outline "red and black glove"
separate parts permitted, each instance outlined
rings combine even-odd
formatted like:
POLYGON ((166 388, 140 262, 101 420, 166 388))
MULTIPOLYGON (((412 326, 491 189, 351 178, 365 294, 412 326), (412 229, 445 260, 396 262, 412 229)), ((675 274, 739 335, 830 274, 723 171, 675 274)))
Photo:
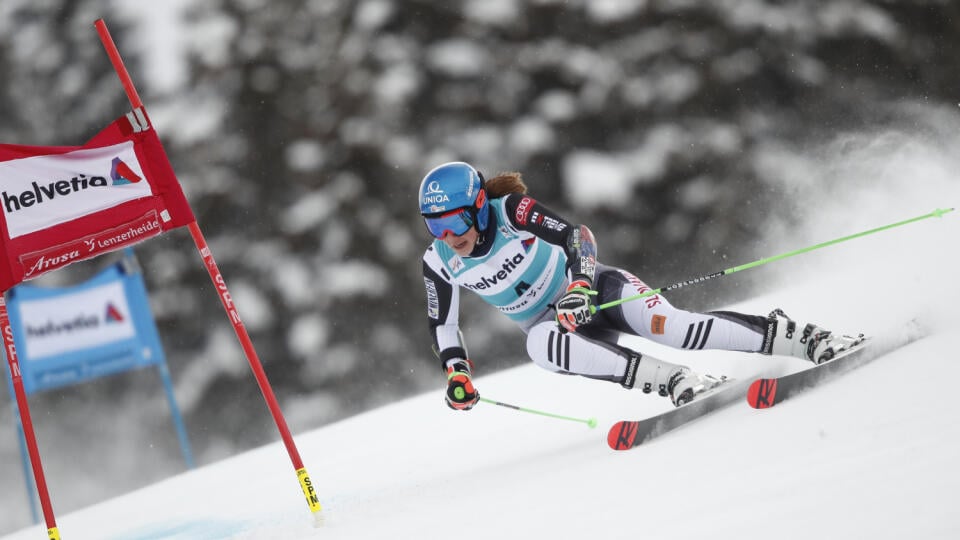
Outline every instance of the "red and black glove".
POLYGON ((472 367, 472 362, 469 360, 461 360, 455 362, 447 368, 447 387, 445 395, 445 402, 451 408, 457 410, 469 410, 473 408, 479 400, 479 395, 474 386, 471 379, 472 367))
POLYGON ((557 322, 564 331, 575 332, 577 328, 590 322, 596 309, 593 305, 591 297, 597 295, 597 291, 591 290, 589 282, 581 279, 573 281, 568 287, 566 293, 556 304, 557 322))

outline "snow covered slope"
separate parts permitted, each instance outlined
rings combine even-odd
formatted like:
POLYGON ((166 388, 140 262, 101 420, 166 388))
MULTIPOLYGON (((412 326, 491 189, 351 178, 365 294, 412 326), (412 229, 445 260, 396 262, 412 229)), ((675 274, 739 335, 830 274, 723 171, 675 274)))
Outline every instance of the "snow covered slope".
MULTIPOLYGON (((58 519, 64 539, 257 539, 316 538, 357 540, 391 538, 441 539, 540 538, 752 538, 776 531, 776 538, 956 538, 960 532, 954 497, 960 481, 955 461, 960 451, 960 425, 955 420, 957 407, 946 382, 960 380, 952 335, 939 333, 880 359, 836 381, 771 410, 755 411, 740 403, 637 449, 618 453, 607 449, 604 429, 621 416, 649 414, 668 406, 665 400, 594 381, 552 375, 529 365, 478 380, 478 389, 489 397, 575 416, 598 416, 600 428, 545 418, 484 404, 465 414, 445 409, 439 390, 297 437, 301 452, 322 497, 327 525, 315 530, 285 452, 279 442, 58 519)), ((791 369, 803 366, 791 360, 708 352, 696 363, 742 374, 771 360, 791 369)), ((3 537, 8 540, 45 538, 45 531, 37 527, 3 537)))

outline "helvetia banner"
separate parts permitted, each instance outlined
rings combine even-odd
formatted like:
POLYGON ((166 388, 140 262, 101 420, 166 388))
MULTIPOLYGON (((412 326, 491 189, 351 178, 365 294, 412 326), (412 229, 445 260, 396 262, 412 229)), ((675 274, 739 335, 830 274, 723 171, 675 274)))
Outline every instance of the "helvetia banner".
POLYGON ((112 123, 81 147, 46 147, 0 144, 0 242, 6 260, 0 261, 0 290, 6 291, 18 283, 37 277, 49 271, 131 245, 194 221, 193 215, 157 136, 141 108, 112 123))
POLYGON ((164 362, 164 357, 141 274, 131 268, 126 259, 113 264, 86 281, 69 287, 41 287, 22 284, 8 291, 10 326, 15 342, 24 389, 28 395, 34 392, 82 382, 90 379, 164 362))
POLYGON ((20 306, 24 339, 21 360, 54 356, 109 344, 134 337, 135 331, 122 282, 118 280, 79 291, 61 294, 45 299, 23 300, 20 306))

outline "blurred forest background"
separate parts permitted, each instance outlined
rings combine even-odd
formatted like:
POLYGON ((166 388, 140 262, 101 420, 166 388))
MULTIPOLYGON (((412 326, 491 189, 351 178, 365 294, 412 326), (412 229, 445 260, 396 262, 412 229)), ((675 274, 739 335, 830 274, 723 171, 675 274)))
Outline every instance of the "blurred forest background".
MULTIPOLYGON (((489 175, 506 170, 522 170, 533 195, 574 221, 588 223, 597 235, 601 261, 630 269, 655 288, 780 252, 758 241, 758 229, 795 223, 821 194, 770 179, 828 138, 862 129, 925 129, 919 115, 956 106, 960 84, 960 4, 954 0, 526 0, 182 0, 157 2, 78 0, 3 0, 0 5, 0 142, 37 145, 79 145, 130 108, 92 25, 104 17, 150 113, 295 434, 419 392, 435 391, 439 408, 443 381, 428 340, 419 256, 429 240, 417 211, 416 191, 424 172, 444 160, 465 159, 489 175)), ((197 461, 204 465, 279 437, 188 233, 178 231, 136 246, 197 461)), ((175 474, 184 469, 157 374, 146 370, 30 397, 54 506, 61 513, 175 474)), ((467 297, 461 322, 480 375, 526 361, 519 331, 496 312, 467 297)), ((0 490, 0 533, 29 523, 10 405, 0 412, 0 490)), ((763 286, 758 274, 674 293, 673 303, 694 309, 718 308, 763 286)), ((78 283, 110 262, 105 258, 71 266, 39 281, 51 285, 78 283)))

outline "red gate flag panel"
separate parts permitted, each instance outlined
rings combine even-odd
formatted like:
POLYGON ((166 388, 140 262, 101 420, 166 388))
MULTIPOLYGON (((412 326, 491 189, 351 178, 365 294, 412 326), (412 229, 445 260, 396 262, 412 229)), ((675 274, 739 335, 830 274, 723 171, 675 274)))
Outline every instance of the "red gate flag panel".
POLYGON ((0 263, 0 291, 8 290, 18 283, 37 277, 49 271, 134 244, 171 229, 192 223, 195 219, 155 131, 151 127, 143 109, 139 109, 113 122, 84 145, 77 147, 47 147, 0 144, 0 240, 4 258, 0 263))

